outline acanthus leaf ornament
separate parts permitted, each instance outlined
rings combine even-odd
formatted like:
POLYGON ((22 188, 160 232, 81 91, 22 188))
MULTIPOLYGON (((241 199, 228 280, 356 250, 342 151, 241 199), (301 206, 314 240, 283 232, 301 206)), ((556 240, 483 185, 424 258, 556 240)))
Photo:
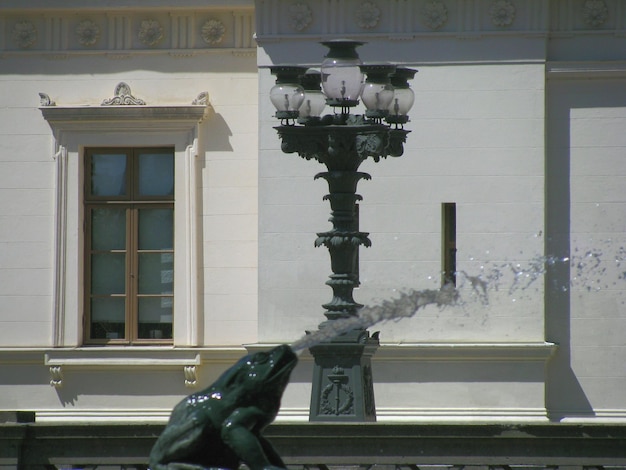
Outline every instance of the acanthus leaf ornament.
POLYGON ((111 98, 103 100, 101 104, 103 106, 132 105, 146 105, 145 101, 135 97, 132 95, 130 87, 125 82, 120 82, 116 87, 114 91, 114 96, 111 98))

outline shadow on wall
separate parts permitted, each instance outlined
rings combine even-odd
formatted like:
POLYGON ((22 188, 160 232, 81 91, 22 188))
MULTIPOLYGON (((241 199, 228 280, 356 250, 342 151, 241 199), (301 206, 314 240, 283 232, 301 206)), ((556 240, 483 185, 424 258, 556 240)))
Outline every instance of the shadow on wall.
MULTIPOLYGON (((596 228, 589 221, 580 221, 581 213, 572 213, 572 208, 580 201, 572 200, 572 177, 580 178, 581 174, 572 173, 572 142, 578 138, 571 133, 573 111, 577 109, 626 107, 626 95, 621 84, 621 91, 611 92, 619 89, 621 83, 596 80, 587 81, 571 80, 564 81, 550 80, 547 89, 548 96, 546 178, 546 254, 562 259, 571 259, 572 254, 578 247, 572 245, 572 221, 590 231, 586 236, 594 237, 596 228)), ((546 340, 559 344, 557 352, 549 361, 547 368, 546 404, 550 418, 557 421, 567 417, 589 417, 595 415, 594 409, 585 392, 584 388, 572 367, 572 349, 577 346, 572 339, 572 319, 576 309, 587 315, 582 306, 573 303, 571 280, 576 275, 568 263, 557 263, 547 269, 545 294, 546 340)), ((607 142, 599 142, 590 152, 596 155, 607 142)), ((575 226, 575 234, 581 231, 575 226)))
POLYGON ((218 152, 222 151, 229 152, 234 151, 230 141, 233 134, 227 123, 221 114, 217 113, 213 113, 210 118, 205 120, 200 127, 200 137, 204 147, 203 151, 210 152, 218 152))

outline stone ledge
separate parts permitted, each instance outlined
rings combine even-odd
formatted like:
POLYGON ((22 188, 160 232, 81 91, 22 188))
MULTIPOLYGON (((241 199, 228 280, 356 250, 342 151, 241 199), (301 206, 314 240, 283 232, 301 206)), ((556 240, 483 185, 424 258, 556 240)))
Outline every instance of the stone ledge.
MULTIPOLYGON (((361 423, 343 424, 305 423, 307 424, 272 424, 265 433, 289 466, 305 466, 414 465, 548 466, 605 466, 623 468, 626 464, 626 425, 566 425, 562 424, 524 425, 491 424, 479 425, 437 425, 361 423)), ((148 424, 124 425, 84 425, 0 424, 0 463, 25 468, 47 465, 96 464, 146 464, 150 450, 164 425, 148 424)))

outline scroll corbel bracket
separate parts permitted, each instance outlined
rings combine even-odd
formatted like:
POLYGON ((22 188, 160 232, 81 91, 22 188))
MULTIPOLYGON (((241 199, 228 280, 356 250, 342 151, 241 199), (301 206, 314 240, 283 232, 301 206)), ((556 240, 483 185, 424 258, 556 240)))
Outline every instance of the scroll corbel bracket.
POLYGON ((58 365, 54 365, 49 367, 50 377, 50 385, 53 387, 58 388, 62 387, 63 383, 63 374, 62 367, 58 365))
POLYGON ((197 384, 197 365, 188 365, 184 367, 184 383, 186 387, 195 387, 197 384))

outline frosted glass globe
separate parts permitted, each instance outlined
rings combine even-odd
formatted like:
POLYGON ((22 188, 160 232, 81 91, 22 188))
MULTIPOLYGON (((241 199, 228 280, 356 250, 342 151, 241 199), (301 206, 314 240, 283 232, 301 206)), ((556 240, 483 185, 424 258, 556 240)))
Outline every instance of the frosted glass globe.
POLYGON ((304 91, 302 87, 296 84, 284 84, 276 84, 270 91, 270 99, 277 111, 282 112, 290 111, 297 112, 304 101, 304 91))

